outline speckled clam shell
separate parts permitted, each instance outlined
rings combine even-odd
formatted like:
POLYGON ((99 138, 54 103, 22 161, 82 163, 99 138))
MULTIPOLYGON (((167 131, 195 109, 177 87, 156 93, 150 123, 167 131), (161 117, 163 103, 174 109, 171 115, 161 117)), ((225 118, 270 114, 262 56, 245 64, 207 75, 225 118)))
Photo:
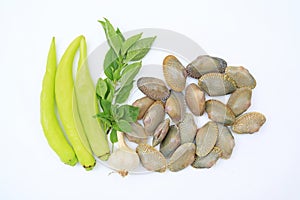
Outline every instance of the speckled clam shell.
POLYGON ((181 145, 180 145, 173 154, 170 159, 168 163, 168 169, 173 172, 176 172, 181 170, 185 168, 193 163, 195 159, 195 152, 196 148, 194 143, 186 143, 181 145))
POLYGON ((201 116, 204 113, 205 109, 205 93, 194 83, 192 83, 188 85, 185 91, 185 100, 187 105, 189 109, 193 114, 197 116, 201 116))
POLYGON ((190 113, 186 113, 184 118, 182 122, 178 125, 181 140, 181 144, 194 142, 194 139, 196 135, 197 130, 197 126, 194 119, 193 115, 190 113))
POLYGON ((152 136, 155 130, 158 126, 164 119, 165 116, 164 107, 163 103, 160 101, 155 101, 150 107, 145 114, 143 120, 144 128, 148 136, 152 136))
POLYGON ((178 59, 174 56, 173 55, 169 55, 164 59, 163 64, 163 74, 166 82, 169 87, 173 90, 177 92, 180 92, 184 90, 186 83, 186 73, 185 69, 178 59))
POLYGON ((173 126, 170 126, 169 130, 166 136, 162 142, 161 141, 160 148, 160 152, 167 158, 169 158, 178 147, 181 144, 179 131, 177 127, 175 125, 171 125, 173 126))
POLYGON ((211 152, 207 155, 203 157, 199 157, 199 156, 196 157, 194 162, 192 163, 192 167, 197 168, 211 168, 217 162, 221 155, 221 151, 218 147, 214 147, 211 152))
POLYGON ((170 117, 175 124, 176 124, 182 121, 186 111, 185 100, 184 102, 184 97, 183 93, 179 92, 171 91, 171 94, 167 100, 165 106, 165 111, 170 117))
POLYGON ((157 100, 165 101, 168 97, 170 95, 170 91, 169 90, 166 86, 163 80, 157 78, 151 77, 141 77, 143 78, 139 78, 137 82, 137 87, 147 96, 152 99, 157 100))
POLYGON ((218 134, 218 127, 216 123, 211 121, 210 121, 205 124, 205 125, 198 129, 196 136, 196 154, 200 157, 206 156, 213 148, 215 145, 217 140, 218 134))
POLYGON ((226 74, 214 73, 209 73, 204 75, 199 79, 198 83, 201 89, 205 91, 209 96, 220 96, 232 93, 233 92, 236 90, 236 85, 233 79, 227 75, 226 74))
POLYGON ((258 112, 249 112, 238 117, 232 127, 232 130, 236 133, 252 133, 257 132, 266 121, 266 117, 262 114, 258 112))
POLYGON ((150 145, 146 144, 139 144, 136 149, 136 153, 137 152, 140 159, 141 163, 143 167, 150 171, 163 172, 165 172, 167 167, 167 162, 165 158, 160 152, 150 145))
POLYGON ((225 73, 233 79, 236 83, 237 87, 249 87, 252 89, 256 87, 256 81, 254 78, 247 69, 241 66, 237 67, 229 66, 228 68, 227 66, 225 73))
POLYGON ((236 91, 232 93, 227 103, 227 106, 232 110, 236 117, 237 116, 241 114, 247 110, 251 105, 252 90, 250 88, 246 87, 241 87, 243 88, 238 88, 236 91))
POLYGON ((233 124, 235 120, 235 116, 231 109, 220 101, 212 99, 206 101, 206 111, 208 115, 209 119, 210 119, 213 121, 227 125, 229 125, 233 124))
POLYGON ((137 122, 134 122, 130 123, 132 131, 129 134, 129 132, 125 134, 128 140, 135 143, 139 144, 140 143, 147 143, 148 138, 147 137, 146 133, 143 126, 137 122))
POLYGON ((156 146, 164 139, 168 132, 170 123, 170 119, 166 118, 168 119, 166 119, 162 122, 161 123, 156 129, 153 136, 152 145, 153 146, 155 147, 156 146))
POLYGON ((146 96, 136 100, 132 105, 139 108, 139 114, 137 119, 139 120, 143 118, 144 115, 148 109, 154 102, 154 100, 146 96))
POLYGON ((188 76, 195 78, 199 78, 203 75, 208 73, 217 72, 223 73, 224 72, 227 65, 226 61, 220 58, 214 57, 212 57, 208 55, 201 55, 203 56, 199 56, 186 67, 186 69, 188 76))
POLYGON ((221 158, 225 159, 229 159, 231 156, 233 149, 235 145, 235 143, 234 138, 229 128, 223 125, 218 123, 218 138, 215 147, 218 147, 221 151, 221 158))

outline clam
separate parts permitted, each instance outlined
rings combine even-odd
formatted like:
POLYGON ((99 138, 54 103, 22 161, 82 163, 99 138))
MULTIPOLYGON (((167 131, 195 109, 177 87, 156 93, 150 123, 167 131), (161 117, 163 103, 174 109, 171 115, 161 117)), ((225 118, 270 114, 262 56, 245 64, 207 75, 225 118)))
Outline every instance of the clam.
POLYGON ((225 73, 233 79, 236 83, 237 87, 249 87, 252 89, 256 87, 256 81, 254 78, 247 69, 241 66, 237 67, 235 67, 229 66, 228 68, 227 66, 225 73))
POLYGON ((137 119, 139 120, 142 119, 145 113, 148 109, 154 102, 154 100, 146 96, 136 100, 132 105, 139 108, 139 114, 137 119))
POLYGON ((144 168, 148 169, 147 170, 159 172, 166 172, 167 162, 164 156, 157 150, 153 147, 147 144, 139 144, 136 149, 136 151, 144 168))
POLYGON ((138 79, 137 84, 138 87, 144 94, 152 99, 157 100, 165 101, 168 97, 170 95, 170 91, 169 90, 166 86, 163 80, 157 78, 151 77, 143 77, 138 79))
POLYGON ((223 73, 224 72, 227 65, 226 61, 220 58, 214 57, 212 57, 208 55, 201 55, 203 56, 199 56, 186 67, 186 69, 188 76, 198 79, 199 78, 203 75, 208 73, 217 72, 223 73))
POLYGON ((227 103, 227 106, 232 110, 236 117, 237 116, 241 114, 247 110, 250 107, 251 103, 252 91, 250 88, 246 87, 241 87, 243 88, 239 88, 234 92, 232 93, 227 103))
POLYGON ((127 133, 126 134, 127 139, 132 142, 139 144, 140 143, 147 143, 148 138, 147 137, 146 133, 143 127, 140 123, 136 122, 132 122, 130 123, 132 131, 127 133))
POLYGON ((228 106, 217 100, 216 100, 211 99, 206 101, 206 111, 208 115, 209 119, 210 119, 213 121, 227 125, 230 125, 234 123, 235 119, 235 115, 228 106))
POLYGON ((173 126, 170 126, 169 130, 166 136, 162 142, 161 141, 160 147, 160 151, 166 158, 170 157, 173 153, 178 147, 181 144, 179 131, 177 127, 175 125, 171 125, 173 126))
POLYGON ((188 107, 193 114, 197 116, 201 116, 204 112, 205 108, 205 94, 195 83, 191 83, 193 84, 188 85, 185 91, 185 100, 188 107))
POLYGON ((138 154, 127 145, 124 140, 124 136, 122 132, 117 132, 118 142, 118 149, 113 152, 110 156, 107 162, 108 162, 109 166, 118 171, 122 176, 126 176, 129 172, 135 169, 139 166, 140 160, 138 154))
POLYGON ((145 114, 143 120, 144 127, 147 135, 149 136, 153 135, 153 134, 155 130, 158 126, 164 119, 165 115, 163 103, 160 101, 155 101, 150 107, 145 114))
POLYGON ((227 127, 223 125, 218 123, 218 138, 215 147, 218 147, 221 151, 221 158, 228 159, 231 157, 232 152, 235 145, 234 137, 232 135, 228 127, 227 127))
POLYGON ((192 164, 192 167, 197 168, 211 168, 217 161, 221 155, 221 151, 218 147, 214 147, 211 152, 207 155, 203 157, 201 157, 197 156, 195 160, 192 164))
POLYGON ((252 133, 257 132, 266 121, 266 117, 262 114, 258 112, 249 112, 238 117, 232 127, 232 130, 237 133, 252 133))
POLYGON ((205 91, 209 96, 220 96, 232 93, 233 92, 236 90, 236 84, 234 80, 232 78, 225 74, 215 73, 209 73, 202 76, 201 77, 198 82, 199 85, 201 89, 205 91))
POLYGON ((186 110, 183 93, 179 92, 171 91, 171 94, 167 100, 165 106, 165 111, 170 117, 175 124, 176 124, 182 121, 186 110))
POLYGON ((197 130, 197 126, 194 120, 194 118, 192 114, 188 113, 186 113, 184 118, 182 122, 178 125, 180 136, 181 144, 194 142, 194 139, 196 135, 197 130))
POLYGON ((180 92, 184 90, 186 82, 186 73, 185 69, 178 59, 174 56, 173 55, 169 55, 164 59, 163 64, 163 72, 165 80, 168 86, 173 90, 177 92, 180 92))
POLYGON ((181 145, 180 145, 172 155, 168 163, 168 169, 171 171, 176 172, 181 170, 185 168, 193 163, 195 159, 195 152, 196 148, 194 143, 185 143, 181 145))
POLYGON ((213 148, 215 145, 217 140, 218 134, 218 127, 216 123, 211 121, 209 122, 208 122, 202 127, 198 129, 196 136, 196 154, 200 157, 206 156, 213 148))
POLYGON ((152 146, 154 147, 158 145, 165 137, 168 132, 170 123, 170 119, 165 119, 156 129, 153 136, 152 146))

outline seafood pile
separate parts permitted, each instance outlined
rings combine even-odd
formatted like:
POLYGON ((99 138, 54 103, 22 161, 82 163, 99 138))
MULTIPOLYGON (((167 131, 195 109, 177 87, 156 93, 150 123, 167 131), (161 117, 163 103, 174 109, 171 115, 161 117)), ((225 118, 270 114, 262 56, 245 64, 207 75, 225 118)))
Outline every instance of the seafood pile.
POLYGON ((228 66, 225 60, 207 55, 201 55, 185 67, 181 63, 174 55, 168 55, 163 61, 163 73, 165 81, 154 77, 142 77, 137 80, 137 87, 145 96, 135 101, 132 105, 140 108, 139 111, 138 121, 131 123, 132 132, 128 133, 118 133, 118 138, 121 148, 114 152, 111 156, 108 162, 123 150, 121 158, 126 158, 122 155, 131 152, 132 162, 119 161, 126 165, 131 162, 130 166, 115 165, 118 171, 126 175, 126 172, 134 169, 140 162, 144 168, 150 171, 165 172, 167 169, 174 172, 179 171, 191 165, 193 168, 210 168, 217 162, 219 158, 226 159, 230 159, 235 143, 232 132, 239 134, 251 134, 259 131, 260 127, 265 123, 266 119, 264 115, 258 112, 251 112, 245 113, 251 105, 252 90, 256 87, 256 81, 247 69, 243 67, 228 66), (201 127, 197 127, 195 119, 204 115, 205 112, 210 120, 201 127), (124 135, 129 141, 138 144, 135 150, 128 147, 125 142, 124 135), (229 100, 225 103, 213 97, 225 96, 225 95, 230 95, 229 100), (187 77, 198 80, 198 84, 194 83, 187 84, 187 77), (152 140, 151 146, 147 141, 152 140))

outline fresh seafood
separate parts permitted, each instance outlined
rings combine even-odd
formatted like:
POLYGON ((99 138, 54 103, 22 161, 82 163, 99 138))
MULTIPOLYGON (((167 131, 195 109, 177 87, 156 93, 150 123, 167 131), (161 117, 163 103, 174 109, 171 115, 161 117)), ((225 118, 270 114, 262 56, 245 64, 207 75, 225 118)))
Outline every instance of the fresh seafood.
POLYGON ((198 129, 196 137, 196 154, 200 157, 206 156, 213 148, 215 145, 217 140, 218 134, 218 128, 217 123, 210 121, 204 125, 204 126, 199 129, 198 129))
POLYGON ((226 74, 232 78, 236 83, 237 87, 249 87, 252 89, 256 87, 256 81, 254 78, 247 69, 241 66, 237 67, 234 67, 230 66, 226 68, 225 74, 226 74))
POLYGON ((183 93, 179 92, 171 91, 171 94, 167 100, 165 106, 165 111, 170 117, 175 124, 176 124, 182 121, 186 110, 183 93))
POLYGON ((171 125, 173 126, 170 126, 169 130, 166 136, 162 142, 161 141, 160 148, 160 152, 167 158, 169 158, 178 147, 181 144, 179 131, 177 127, 175 125, 171 125))
POLYGON ((241 87, 243 88, 238 88, 236 91, 232 93, 227 103, 227 105, 232 111, 235 115, 236 116, 240 115, 241 114, 247 110, 250 107, 251 103, 252 91, 250 88, 246 87, 241 87))
POLYGON ((146 133, 143 126, 139 123, 137 122, 134 122, 130 123, 132 131, 127 133, 126 134, 127 139, 132 142, 139 144, 140 143, 147 143, 148 138, 147 137, 146 133))
POLYGON ((218 147, 221 151, 221 158, 228 159, 231 157, 232 152, 235 145, 234 137, 232 135, 229 128, 223 125, 218 123, 218 138, 215 147, 218 147))
POLYGON ((143 77, 138 79, 137 84, 138 88, 147 96, 151 98, 151 99, 164 101, 169 97, 170 93, 169 89, 166 86, 163 80, 157 78, 151 77, 143 77))
POLYGON ((220 58, 214 57, 212 57, 208 55, 201 55, 203 56, 199 56, 186 67, 187 74, 191 77, 198 79, 199 78, 203 75, 208 73, 217 72, 223 73, 224 72, 227 65, 226 61, 220 58))
POLYGON ((192 167, 197 168, 211 168, 217 161, 220 157, 221 155, 221 151, 218 147, 214 147, 211 152, 207 155, 203 157, 201 157, 197 156, 195 160, 192 164, 192 167))
POLYGON ((164 59, 163 64, 163 72, 167 85, 173 90, 177 92, 180 92, 184 90, 186 82, 186 73, 185 69, 178 59, 174 56, 173 55, 169 55, 164 59))
POLYGON ((144 115, 148 109, 154 102, 154 100, 146 96, 136 100, 132 105, 139 108, 139 114, 137 119, 139 120, 143 118, 144 115))
POLYGON ((168 132, 170 123, 170 118, 169 120, 168 118, 164 120, 156 129, 153 136, 152 145, 154 147, 156 146, 164 139, 168 132))
POLYGON ((180 136, 181 144, 194 142, 194 139, 196 135, 197 130, 197 126, 194 120, 194 118, 192 114, 190 113, 186 113, 184 118, 182 122, 178 125, 180 136))
POLYGON ((155 130, 158 126, 164 119, 165 115, 163 103, 160 101, 155 101, 150 107, 145 114, 143 120, 144 127, 147 135, 149 136, 153 135, 153 134, 155 130))
POLYGON ((238 117, 232 127, 232 130, 237 133, 252 133, 257 132, 266 121, 266 119, 264 115, 258 112, 249 112, 238 117))
POLYGON ((221 101, 211 99, 206 101, 206 111, 208 115, 209 119, 210 119, 213 121, 227 125, 229 125, 233 124, 235 120, 235 116, 234 114, 229 107, 222 103, 221 101))
POLYGON ((236 89, 236 84, 234 80, 232 78, 225 74, 217 73, 209 73, 202 76, 201 77, 198 82, 199 85, 201 89, 205 91, 209 96, 219 96, 229 94, 235 91, 236 89))
POLYGON ((136 149, 136 151, 138 154, 142 164, 147 170, 159 172, 166 172, 167 162, 164 156, 157 150, 153 147, 147 144, 139 144, 136 149))
POLYGON ((180 145, 172 155, 168 163, 168 169, 171 171, 176 172, 181 170, 185 168, 193 163, 195 159, 195 152, 196 148, 194 143, 185 143, 181 145, 180 145))
POLYGON ((205 109, 205 93, 194 83, 190 83, 192 84, 188 85, 185 91, 185 100, 188 107, 193 114, 197 116, 201 116, 204 113, 205 109))

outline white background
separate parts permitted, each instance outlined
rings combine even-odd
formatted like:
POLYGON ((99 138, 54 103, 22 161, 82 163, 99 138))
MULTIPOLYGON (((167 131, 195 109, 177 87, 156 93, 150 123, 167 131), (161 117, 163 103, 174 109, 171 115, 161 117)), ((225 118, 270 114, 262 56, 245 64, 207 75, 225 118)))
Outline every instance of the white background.
POLYGON ((134 199, 255 199, 299 199, 300 169, 299 143, 300 139, 299 124, 299 88, 300 82, 299 71, 299 44, 300 26, 299 1, 286 0, 282 1, 263 1, 259 0, 245 1, 232 0, 222 1, 138 1, 60 1, 56 0, 46 1, 31 1, 1 0, 0 5, 0 89, 1 93, 0 128, 0 199, 113 199, 117 198, 134 199), (146 175, 138 175, 121 178, 118 174, 107 175, 111 171, 98 164, 93 171, 87 172, 80 166, 70 167, 61 163, 48 145, 44 137, 40 123, 39 108, 39 97, 41 89, 41 83, 45 69, 46 58, 52 36, 56 36, 59 57, 72 39, 81 34, 86 36, 90 52, 105 40, 102 29, 96 20, 106 17, 124 31, 140 28, 166 28, 182 33, 197 42, 210 54, 225 58, 230 65, 245 65, 256 78, 258 84, 254 91, 251 110, 260 111, 266 115, 267 121, 259 133, 252 135, 235 135, 236 147, 230 160, 221 160, 210 170, 197 170, 189 168, 177 173, 168 172, 163 174, 153 173, 146 175))

